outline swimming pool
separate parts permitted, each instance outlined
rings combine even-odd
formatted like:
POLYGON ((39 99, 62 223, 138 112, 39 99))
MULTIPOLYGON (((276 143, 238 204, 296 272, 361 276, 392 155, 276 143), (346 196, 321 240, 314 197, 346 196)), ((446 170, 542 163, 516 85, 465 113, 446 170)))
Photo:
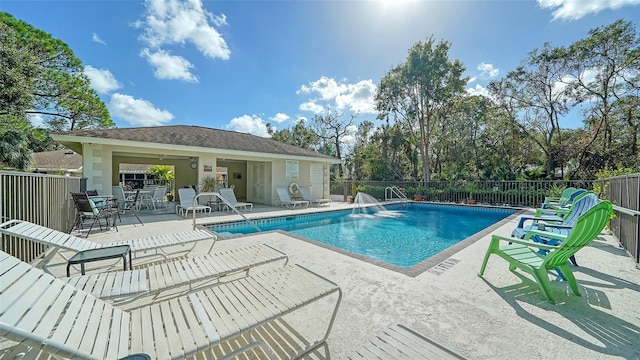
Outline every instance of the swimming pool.
MULTIPOLYGON (((415 203, 404 205, 386 205, 387 212, 373 214, 352 214, 351 210, 261 219, 254 221, 262 231, 281 230, 353 253, 368 257, 403 268, 409 268, 515 213, 514 209, 491 208, 415 203)), ((245 222, 236 222, 208 226, 225 237, 239 236, 258 232, 255 228, 245 222)))

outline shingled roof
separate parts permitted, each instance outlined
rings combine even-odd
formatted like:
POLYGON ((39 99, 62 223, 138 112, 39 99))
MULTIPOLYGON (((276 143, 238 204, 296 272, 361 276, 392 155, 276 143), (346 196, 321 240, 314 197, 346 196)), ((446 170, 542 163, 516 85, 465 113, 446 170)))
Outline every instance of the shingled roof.
POLYGON ((42 171, 80 171, 82 164, 82 156, 70 150, 63 149, 52 151, 34 153, 33 166, 36 169, 42 171))
POLYGON ((190 146, 205 148, 220 149, 253 152, 310 157, 339 160, 333 157, 279 142, 274 140, 244 133, 189 125, 173 125, 169 126, 106 129, 78 130, 54 133, 54 135, 66 135, 148 143, 166 144, 190 146))

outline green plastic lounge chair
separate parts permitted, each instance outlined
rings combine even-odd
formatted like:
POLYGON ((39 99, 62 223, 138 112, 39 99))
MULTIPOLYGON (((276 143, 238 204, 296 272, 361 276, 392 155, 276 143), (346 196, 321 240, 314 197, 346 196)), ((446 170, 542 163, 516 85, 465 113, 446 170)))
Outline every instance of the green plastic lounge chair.
POLYGON ((0 292, 2 299, 0 310, 0 337, 13 342, 7 345, 26 348, 30 355, 42 352, 44 357, 82 359, 119 359, 132 354, 145 353, 152 359, 229 358, 260 348, 269 358, 277 358, 279 350, 254 337, 261 327, 281 320, 283 316, 299 309, 304 312, 323 310, 321 321, 327 318, 325 334, 318 333, 317 339, 309 339, 297 353, 300 357, 324 344, 332 328, 342 295, 338 285, 300 266, 279 267, 196 292, 126 310, 101 300, 1 251, 0 262, 3 270, 0 274, 0 292), (335 297, 335 306, 305 308, 321 298, 332 304, 335 297), (248 343, 237 343, 237 335, 248 335, 248 343))
POLYGON ((560 197, 545 197, 545 199, 541 207, 545 208, 545 204, 554 204, 563 205, 567 203, 571 194, 577 190, 579 190, 573 187, 569 187, 565 189, 561 193, 560 197))
POLYGON ((518 268, 532 275, 549 301, 555 303, 550 281, 547 272, 555 268, 559 269, 566 278, 575 295, 580 296, 576 280, 568 263, 568 259, 598 236, 610 218, 612 211, 612 206, 610 202, 604 200, 579 217, 573 228, 566 236, 542 230, 529 230, 524 240, 506 236, 493 235, 478 276, 483 276, 490 254, 496 254, 509 262, 509 269, 512 271, 518 268), (552 238, 556 238, 562 241, 559 245, 547 245, 534 242, 529 239, 534 235, 552 238), (540 254, 536 249, 545 249, 550 251, 545 255, 540 254), (501 246, 501 242, 506 242, 501 246))
POLYGON ((587 195, 589 192, 583 189, 578 189, 571 194, 567 203, 563 205, 556 205, 550 204, 537 209, 536 210, 536 216, 553 216, 566 217, 577 200, 587 195))
MULTIPOLYGON (((577 201, 566 218, 554 217, 532 217, 522 216, 517 227, 512 232, 511 236, 521 239, 524 239, 528 231, 532 229, 541 229, 566 236, 576 223, 577 219, 594 206, 598 204, 598 197, 592 193, 587 193, 577 201), (532 221, 532 225, 525 225, 528 221, 532 221)), ((543 237, 538 235, 532 235, 531 240, 545 244, 556 245, 561 242, 556 238, 543 237)), ((575 256, 571 256, 570 261, 577 266, 575 256)), ((540 253, 545 254, 547 250, 540 249, 540 253)))

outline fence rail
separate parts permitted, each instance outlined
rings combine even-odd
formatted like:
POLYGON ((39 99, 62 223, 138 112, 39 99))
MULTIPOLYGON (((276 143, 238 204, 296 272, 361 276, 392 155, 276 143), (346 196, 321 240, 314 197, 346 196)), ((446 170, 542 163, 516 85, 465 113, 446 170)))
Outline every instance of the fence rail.
MULTIPOLYGON (((65 232, 69 230, 75 217, 75 209, 69 195, 71 191, 76 192, 80 190, 80 178, 40 174, 0 171, 0 223, 12 219, 25 220, 57 230, 65 232)), ((3 235, 1 239, 2 250, 25 261, 30 262, 42 254, 47 249, 40 244, 29 241, 25 241, 3 235)))

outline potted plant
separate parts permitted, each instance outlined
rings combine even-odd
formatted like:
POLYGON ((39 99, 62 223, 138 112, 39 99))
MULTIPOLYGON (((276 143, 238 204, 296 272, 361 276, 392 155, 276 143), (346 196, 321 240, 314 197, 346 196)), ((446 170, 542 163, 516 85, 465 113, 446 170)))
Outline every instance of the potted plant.
POLYGON ((467 199, 466 202, 468 204, 476 204, 476 200, 474 198, 474 193, 476 190, 477 186, 475 182, 472 182, 467 185, 467 190, 469 194, 467 199))

